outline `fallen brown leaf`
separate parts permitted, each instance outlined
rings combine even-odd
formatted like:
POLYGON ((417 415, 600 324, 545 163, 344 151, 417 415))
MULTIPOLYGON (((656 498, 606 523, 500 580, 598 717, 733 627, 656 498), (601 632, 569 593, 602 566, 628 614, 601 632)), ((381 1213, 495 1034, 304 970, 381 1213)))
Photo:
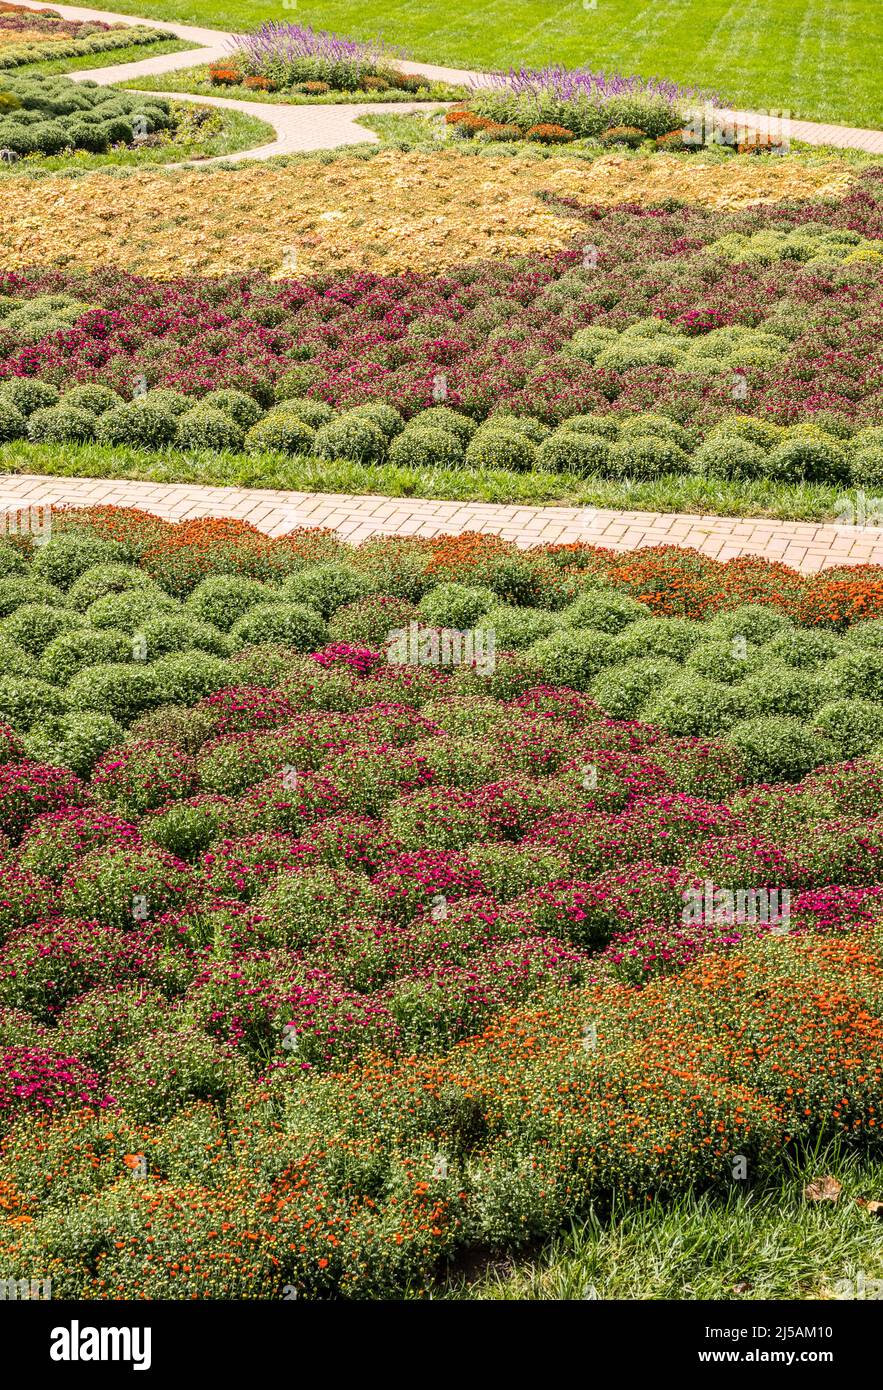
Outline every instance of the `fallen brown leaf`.
POLYGON ((833 1177, 828 1175, 811 1180, 805 1187, 804 1192, 805 1200, 813 1202, 829 1201, 836 1204, 842 1190, 842 1185, 833 1177))

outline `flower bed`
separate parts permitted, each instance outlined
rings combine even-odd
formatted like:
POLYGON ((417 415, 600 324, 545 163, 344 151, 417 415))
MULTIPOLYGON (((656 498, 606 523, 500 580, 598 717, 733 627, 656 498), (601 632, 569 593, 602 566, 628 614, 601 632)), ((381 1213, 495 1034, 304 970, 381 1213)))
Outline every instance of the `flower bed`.
MULTIPOLYGON (((623 203, 661 203, 677 198, 692 206, 733 210, 786 199, 841 198, 856 181, 852 170, 835 160, 752 160, 730 157, 725 163, 668 155, 648 159, 610 155, 582 160, 551 154, 547 160, 515 159, 486 149, 479 159, 466 153, 477 146, 461 145, 442 151, 399 152, 375 146, 358 157, 344 152, 237 170, 178 171, 172 179, 141 173, 130 182, 49 180, 32 185, 9 179, 0 181, 5 268, 18 270, 61 262, 61 243, 77 246, 77 264, 83 268, 113 267, 163 279, 183 275, 239 275, 247 269, 299 275, 357 273, 455 274, 469 261, 550 254, 573 245, 578 229, 563 198, 605 207, 623 203), (108 237, 109 214, 126 218, 127 236, 108 237), (167 217, 171 197, 175 208, 175 225, 167 217), (554 206, 537 197, 552 192, 554 206)), ((817 216, 827 222, 833 209, 820 205, 817 216)))
POLYGON ((96 21, 84 22, 65 19, 52 10, 35 11, 2 7, 0 11, 0 71, 48 59, 69 58, 154 43, 166 37, 163 31, 145 26, 133 26, 96 21))
POLYGON ((321 530, 272 540, 242 522, 167 523, 146 514, 98 508, 55 515, 48 544, 0 543, 0 1132, 0 1247, 11 1276, 38 1267, 61 1297, 276 1297, 285 1283, 304 1295, 393 1296, 424 1285, 456 1254, 482 1247, 514 1252, 609 1200, 728 1192, 734 1152, 747 1155, 755 1180, 774 1177, 784 1156, 830 1138, 875 1151, 883 1057, 881 896, 883 696, 877 665, 883 572, 858 569, 811 579, 755 560, 721 564, 673 548, 621 556, 578 546, 526 550, 483 536, 349 544, 321 530), (473 653, 445 658, 453 628, 473 653))
POLYGON ((651 479, 672 475, 866 487, 883 483, 883 388, 881 384, 881 274, 883 235, 878 170, 869 170, 841 204, 798 203, 727 214, 684 208, 602 210, 547 192, 546 203, 571 224, 570 247, 553 257, 465 264, 443 275, 270 278, 256 274, 223 281, 150 282, 115 273, 9 272, 0 279, 0 430, 5 439, 63 443, 82 440, 142 448, 265 453, 427 469, 541 470, 575 477, 651 479))
POLYGON ((695 89, 681 87, 674 83, 636 77, 614 76, 583 69, 571 70, 557 65, 537 70, 523 68, 506 73, 486 74, 472 84, 469 96, 469 109, 479 116, 523 132, 541 125, 564 129, 577 138, 596 138, 610 130, 632 130, 651 140, 683 128, 692 106, 712 101, 711 95, 695 89))
MULTIPOLYGON (((404 78, 390 64, 400 53, 379 41, 365 43, 305 26, 272 21, 237 39, 231 51, 231 66, 246 76, 259 76, 271 82, 276 89, 294 88, 306 82, 326 84, 329 89, 355 91, 364 88, 366 80, 396 85, 404 78)), ((406 87, 408 80, 405 76, 401 86, 406 87)))
POLYGON ((85 150, 102 153, 115 145, 133 145, 136 136, 169 129, 174 125, 168 102, 154 96, 115 91, 54 76, 13 76, 4 80, 4 102, 0 108, 0 149, 7 152, 6 158, 28 155, 54 155, 64 151, 85 150))

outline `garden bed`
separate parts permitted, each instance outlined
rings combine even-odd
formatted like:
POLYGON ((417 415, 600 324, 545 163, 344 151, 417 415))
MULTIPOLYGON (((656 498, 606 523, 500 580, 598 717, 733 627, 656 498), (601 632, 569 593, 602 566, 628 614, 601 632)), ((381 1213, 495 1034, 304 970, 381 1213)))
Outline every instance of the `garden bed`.
MULTIPOLYGON (((519 473, 550 496, 577 483, 697 487, 705 497, 742 483, 777 489, 824 489, 813 504, 836 508, 845 490, 883 486, 883 389, 880 378, 883 241, 879 167, 870 167, 842 200, 785 203, 734 214, 675 205, 605 209, 546 187, 532 206, 569 229, 568 246, 556 255, 467 263, 439 275, 263 276, 157 282, 113 272, 11 272, 2 277, 0 430, 18 469, 29 466, 26 442, 151 450, 164 476, 193 477, 189 454, 218 481, 235 481, 269 455, 271 472, 291 460, 387 470, 417 490, 420 478, 465 471, 466 479, 494 474, 498 490, 519 473)), ((166 217, 167 236, 181 239, 182 216, 166 217)), ((81 203, 71 192, 65 210, 81 203)))
POLYGON ((746 1158, 754 1185, 775 1182, 784 1165, 835 1141, 859 1161, 874 1159, 883 1061, 881 900, 883 695, 879 664, 883 571, 867 567, 804 578, 782 566, 748 559, 723 564, 671 548, 619 556, 580 545, 522 550, 486 535, 348 545, 330 533, 300 531, 274 542, 242 522, 165 523, 145 513, 98 509, 52 515, 50 534, 0 543, 2 802, 0 945, 1 1246, 11 1277, 39 1268, 59 1298, 276 1298, 287 1283, 301 1296, 419 1296, 454 1262, 485 1251, 515 1257, 593 1210, 733 1196, 735 1153, 746 1158))
MULTIPOLYGON (((161 97, 112 90, 90 82, 77 82, 60 75, 16 73, 6 79, 0 114, 0 168, 7 177, 24 173, 35 176, 61 172, 85 172, 92 168, 133 166, 224 154, 272 139, 272 127, 244 113, 173 102, 161 97)), ((106 215, 96 207, 98 217, 106 215)))

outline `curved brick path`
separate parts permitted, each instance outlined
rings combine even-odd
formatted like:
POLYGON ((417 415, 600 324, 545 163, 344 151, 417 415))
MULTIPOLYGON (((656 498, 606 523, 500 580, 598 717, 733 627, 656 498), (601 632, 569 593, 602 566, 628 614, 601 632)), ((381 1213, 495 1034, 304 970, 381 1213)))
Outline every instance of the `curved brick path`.
MULTIPOLYGON (((353 124, 355 116, 377 109, 387 113, 415 109, 404 105, 288 107, 266 103, 230 102, 239 109, 247 111, 274 126, 278 139, 271 144, 226 159, 263 159, 277 154, 333 147, 376 140, 375 134, 353 124)), ((191 67, 225 56, 235 35, 222 31, 126 15, 84 7, 53 3, 52 7, 65 18, 149 25, 201 46, 198 50, 153 57, 122 65, 72 73, 76 80, 90 79, 105 84, 191 67)), ((856 149, 871 153, 883 153, 883 132, 814 122, 784 119, 768 122, 766 117, 748 112, 722 113, 741 125, 753 127, 762 133, 769 129, 776 139, 796 139, 811 144, 856 149)), ((477 72, 409 61, 398 66, 445 82, 460 83, 482 79, 477 72)), ((45 0, 17 0, 26 7, 39 9, 45 0)), ((167 95, 204 102, 209 98, 171 93, 167 95)))
POLYGON ((379 534, 432 536, 478 530, 500 535, 521 545, 579 541, 623 551, 660 543, 691 547, 722 560, 744 555, 759 555, 808 573, 840 564, 883 563, 883 527, 784 522, 764 519, 617 511, 561 506, 531 507, 421 499, 310 493, 252 488, 215 487, 27 475, 0 475, 0 513, 31 506, 81 506, 103 504, 141 508, 174 520, 206 516, 243 518, 270 534, 283 534, 298 526, 331 527, 355 543, 379 534))

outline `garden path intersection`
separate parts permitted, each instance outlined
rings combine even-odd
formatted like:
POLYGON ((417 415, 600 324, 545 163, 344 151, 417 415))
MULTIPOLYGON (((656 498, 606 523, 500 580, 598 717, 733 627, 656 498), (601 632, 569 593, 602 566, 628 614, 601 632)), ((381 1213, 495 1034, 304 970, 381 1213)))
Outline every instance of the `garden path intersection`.
MULTIPOLYGON (((378 136, 355 123, 358 117, 376 112, 389 114, 390 106, 370 102, 356 105, 287 107, 269 103, 254 103, 172 92, 173 98, 233 107, 270 123, 276 131, 276 140, 265 146, 224 157, 224 162, 273 158, 278 155, 375 142, 378 136)), ((102 10, 60 4, 52 7, 65 18, 153 26, 200 48, 148 58, 132 63, 73 73, 74 79, 109 84, 209 63, 228 55, 236 35, 228 32, 118 14, 102 10)), ((821 123, 775 118, 775 130, 779 137, 871 153, 883 153, 883 132, 821 123)), ((458 84, 481 80, 478 72, 407 61, 407 70, 437 81, 458 84)), ((762 135, 769 125, 766 117, 748 112, 723 112, 738 125, 754 127, 762 135)), ((392 108, 399 114, 421 109, 420 104, 403 103, 392 108)), ((42 0, 21 0, 26 8, 40 9, 42 0)))

